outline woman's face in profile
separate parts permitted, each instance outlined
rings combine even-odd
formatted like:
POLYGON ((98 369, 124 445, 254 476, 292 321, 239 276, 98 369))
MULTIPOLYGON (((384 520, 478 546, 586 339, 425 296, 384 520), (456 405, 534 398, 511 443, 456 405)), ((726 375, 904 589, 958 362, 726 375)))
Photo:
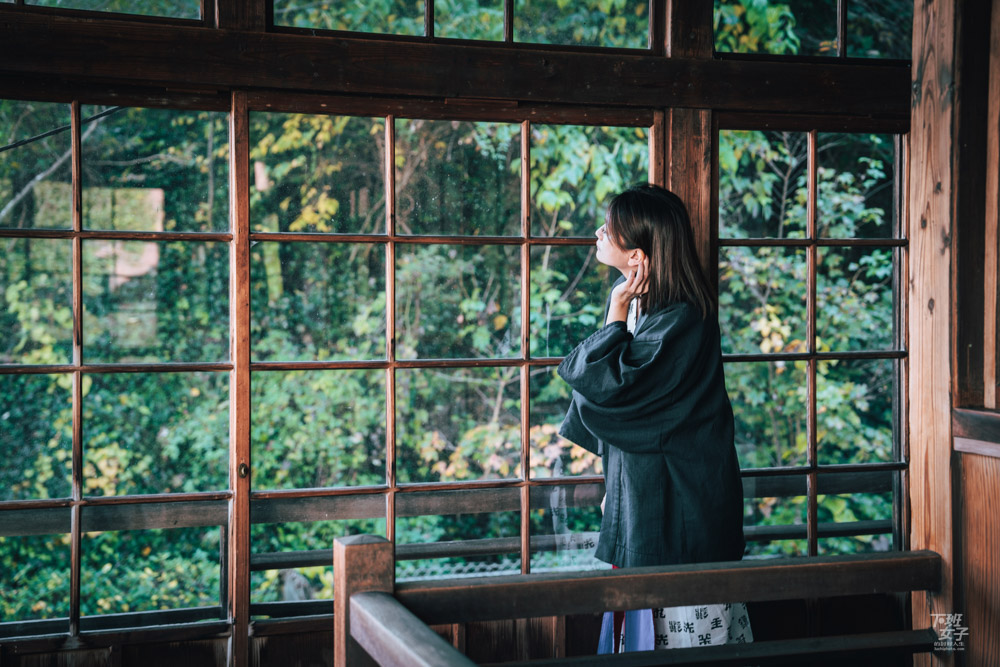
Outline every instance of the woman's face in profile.
POLYGON ((629 251, 618 246, 606 229, 606 225, 602 225, 595 233, 597 238, 596 245, 596 257, 599 262, 618 269, 625 275, 631 270, 628 259, 629 255, 629 251))

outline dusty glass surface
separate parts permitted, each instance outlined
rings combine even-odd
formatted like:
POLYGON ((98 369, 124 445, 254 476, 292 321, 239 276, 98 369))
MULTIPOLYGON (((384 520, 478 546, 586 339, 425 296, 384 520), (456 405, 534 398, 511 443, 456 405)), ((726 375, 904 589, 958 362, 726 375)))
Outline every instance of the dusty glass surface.
POLYGON ((817 365, 817 422, 818 460, 820 464, 839 464, 893 461, 893 411, 896 391, 894 373, 896 361, 889 359, 870 360, 850 360, 820 361, 817 365))
POLYGON ((385 232, 385 120, 378 118, 290 113, 252 112, 250 116, 251 149, 250 204, 251 227, 254 231, 380 234, 385 232))
POLYGON ((649 3, 645 0, 618 0, 611 2, 600 0, 587 0, 572 2, 564 0, 515 0, 514 13, 514 41, 549 44, 646 49, 649 42, 649 3))
POLYGON ((579 343, 603 326, 604 308, 611 284, 621 274, 596 261, 595 246, 591 244, 586 246, 535 246, 531 248, 530 317, 530 346, 532 358, 565 356, 579 343))
POLYGON ((69 497, 71 489, 72 409, 72 377, 68 375, 5 375, 0 375, 0 459, 6 463, 0 470, 0 500, 69 497))
POLYGON ((520 427, 520 371, 515 367, 492 368, 454 368, 400 369, 396 375, 396 403, 397 481, 402 482, 426 482, 486 479, 512 479, 520 477, 521 444, 520 427))
POLYGON ((825 238, 889 238, 893 236, 893 223, 898 217, 894 194, 895 143, 892 135, 874 134, 819 133, 817 137, 818 187, 817 212, 817 236, 825 238))
POLYGON ((634 184, 648 182, 649 175, 648 128, 533 124, 531 128, 530 176, 531 206, 531 233, 535 236, 573 236, 592 237, 597 228, 603 224, 607 199, 634 184))
POLYGON ((72 241, 68 239, 30 239, 4 238, 0 241, 0 298, 4 299, 0 314, 0 364, 69 364, 72 359, 73 316, 72 311, 72 241))
POLYGON ((508 123, 398 119, 396 123, 395 165, 396 169, 396 231, 400 234, 430 234, 507 236, 520 234, 520 164, 520 125, 508 123))
POLYGON ((345 2, 318 3, 311 0, 274 0, 274 25, 292 27, 407 35, 424 35, 424 0, 352 0, 345 2))
POLYGON ((821 536, 818 540, 818 554, 824 555, 864 553, 892 551, 894 547, 891 524, 892 514, 892 493, 862 493, 827 495, 818 495, 818 515, 821 536), (832 524, 854 524, 852 528, 862 534, 852 536, 822 537, 824 525, 832 524))
POLYGON ((530 521, 532 554, 531 559, 531 573, 608 569, 612 566, 594 558, 599 536, 602 517, 600 505, 603 496, 602 485, 557 485, 532 488, 530 521))
POLYGON ((229 182, 228 113, 84 105, 81 112, 83 120, 82 137, 83 228, 87 229, 125 231, 226 231, 229 227, 229 182))
POLYGON ((229 414, 229 376, 226 372, 200 373, 114 374, 94 374, 85 376, 83 403, 83 494, 90 496, 107 496, 228 490, 229 414))
POLYGON ((253 371, 251 385, 251 444, 253 456, 253 484, 256 489, 316 488, 385 484, 386 457, 386 421, 385 374, 383 370, 338 370, 305 371, 253 371))
POLYGON ((766 54, 837 57, 837 0, 756 0, 750 3, 743 0, 714 0, 715 49, 719 52, 753 53, 766 54))
POLYGON ((816 324, 816 349, 820 352, 854 350, 884 350, 892 348, 896 317, 893 290, 898 251, 891 248, 854 247, 850 248, 824 247, 817 251, 816 324))
POLYGON ((396 357, 402 359, 453 358, 507 358, 519 356, 521 347, 520 278, 519 246, 501 246, 422 244, 397 244, 396 249, 396 357))
POLYGON ((293 242, 289 243, 261 242, 253 244, 251 251, 251 340, 253 359, 277 361, 347 359, 383 359, 386 353, 385 270, 385 250, 384 245, 293 242))
POLYGON ((530 368, 530 377, 530 467, 532 478, 542 478, 602 474, 602 462, 600 457, 574 444, 557 433, 570 404, 571 389, 556 373, 556 366, 530 368))
POLYGON ((434 7, 434 37, 502 41, 504 24, 504 0, 435 0, 434 7))
POLYGON ((21 229, 44 228, 57 228, 68 229, 72 227, 71 151, 70 106, 66 104, 9 100, 0 100, 0 227, 21 229))
MULTIPOLYGON (((0 537, 0 571, 4 572, 4 585, 0 587, 0 623, 19 621, 62 618, 66 619, 62 632, 68 631, 68 624, 70 593, 70 563, 71 541, 68 509, 65 510, 64 533, 31 535, 25 536, 8 534, 5 530, 0 537)), ((0 637, 9 634, 0 624, 0 637)), ((23 631, 13 633, 23 635, 23 631)), ((60 631, 54 628, 50 631, 60 631)))
POLYGON ((912 24, 914 3, 909 0, 850 0, 847 6, 847 24, 846 29, 847 55, 854 57, 912 59, 912 24))
POLYGON ((720 249, 719 276, 719 318, 722 337, 722 350, 726 353, 773 353, 806 351, 806 254, 804 249, 775 247, 724 247, 720 249))
POLYGON ((734 438, 741 468, 757 468, 806 464, 808 450, 807 433, 806 361, 774 361, 770 362, 729 362, 725 364, 726 385, 733 408, 735 424, 734 438))
POLYGON ((25 0, 25 4, 66 9, 120 13, 171 18, 196 19, 201 18, 201 0, 25 0))
POLYGON ((732 130, 720 130, 719 137, 719 233, 721 238, 804 238, 807 230, 807 204, 808 194, 807 173, 807 134, 799 132, 771 132, 732 130))
POLYGON ((83 241, 84 360, 91 363, 105 362, 225 361, 229 355, 229 248, 225 243, 88 240, 83 241))

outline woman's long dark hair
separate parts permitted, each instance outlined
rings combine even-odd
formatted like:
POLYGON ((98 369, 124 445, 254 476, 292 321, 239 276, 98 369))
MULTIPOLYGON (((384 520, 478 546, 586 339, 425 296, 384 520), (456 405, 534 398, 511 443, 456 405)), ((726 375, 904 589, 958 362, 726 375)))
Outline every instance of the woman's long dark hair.
POLYGON ((630 188, 612 198, 606 213, 606 229, 617 246, 626 250, 639 248, 648 256, 650 267, 646 294, 641 297, 640 305, 645 312, 653 312, 671 303, 686 301, 697 307, 705 318, 715 310, 715 296, 698 260, 688 213, 680 198, 668 190, 652 184, 640 184, 630 188))

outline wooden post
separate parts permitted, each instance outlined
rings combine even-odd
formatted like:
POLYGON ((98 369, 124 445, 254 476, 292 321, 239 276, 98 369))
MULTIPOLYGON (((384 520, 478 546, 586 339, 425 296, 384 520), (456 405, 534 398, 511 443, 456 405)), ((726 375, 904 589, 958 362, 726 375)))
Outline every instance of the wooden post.
POLYGON ((370 591, 392 593, 394 586, 394 558, 392 544, 383 538, 370 535, 354 535, 335 539, 333 553, 334 583, 334 667, 360 667, 377 664, 350 635, 350 597, 353 593, 370 591))

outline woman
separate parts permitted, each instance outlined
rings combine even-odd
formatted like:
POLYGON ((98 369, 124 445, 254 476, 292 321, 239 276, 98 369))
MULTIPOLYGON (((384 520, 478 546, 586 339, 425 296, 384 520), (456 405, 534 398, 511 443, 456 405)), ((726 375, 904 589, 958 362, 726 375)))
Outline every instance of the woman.
MULTIPOLYGON (((574 348, 557 370, 573 390, 572 402, 560 430, 561 435, 603 458, 606 485, 604 512, 596 557, 621 568, 741 559, 745 545, 742 530, 742 488, 733 437, 733 414, 725 388, 714 296, 697 260, 688 214, 677 195, 654 185, 638 185, 616 196, 608 207, 605 224, 597 232, 597 260, 621 271, 608 300, 605 326, 574 348)), ((632 611, 625 618, 625 650, 720 644, 753 640, 743 603, 632 611)), ((611 641, 611 617, 606 613, 600 652, 621 647, 621 641, 611 641)))

